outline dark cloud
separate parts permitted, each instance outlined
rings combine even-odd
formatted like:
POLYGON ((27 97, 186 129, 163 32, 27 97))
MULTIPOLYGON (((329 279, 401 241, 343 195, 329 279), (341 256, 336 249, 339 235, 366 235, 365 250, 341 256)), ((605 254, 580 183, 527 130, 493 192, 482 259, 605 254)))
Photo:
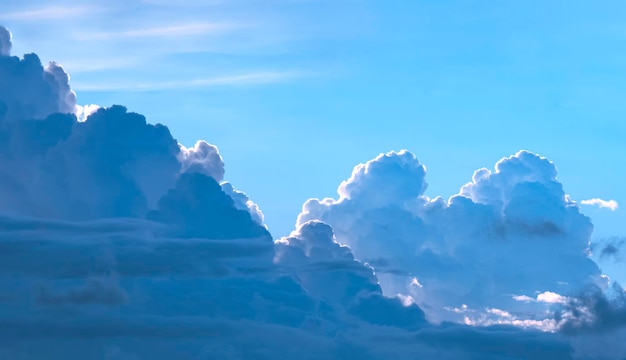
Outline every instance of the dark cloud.
POLYGON ((58 292, 52 291, 45 287, 41 287, 38 298, 39 303, 45 305, 82 304, 101 304, 113 306, 121 304, 127 300, 127 294, 119 285, 116 278, 112 276, 91 277, 87 279, 84 285, 78 288, 71 289, 65 292, 58 292))
POLYGON ((79 220, 112 217, 132 217, 143 216, 152 204, 173 185, 180 166, 176 157, 179 150, 176 142, 164 126, 147 124, 145 118, 138 114, 127 112, 124 107, 115 106, 107 109, 100 109, 84 122, 75 122, 71 135, 46 153, 45 162, 47 173, 58 193, 64 194, 62 199, 53 199, 54 209, 66 208, 66 218, 79 220))
POLYGON ((179 178, 174 188, 161 198, 157 205, 157 209, 148 214, 148 219, 172 225, 176 230, 177 236, 188 237, 199 237, 219 239, 230 239, 269 236, 267 230, 251 218, 250 213, 236 208, 233 199, 225 193, 217 182, 213 178, 200 173, 183 173, 179 178))
MULTIPOLYGON (((22 58, 7 56, 0 56, 0 121, 4 122, 29 119, 42 119, 53 113, 74 113, 76 104, 76 97, 69 85, 69 76, 59 64, 51 63, 44 67, 36 54, 27 54, 22 58)), ((0 30, 0 41, 3 51, 10 51, 10 42, 7 46, 6 33, 0 30)))
POLYGON ((612 238, 603 239, 596 241, 592 244, 592 250, 598 253, 599 260, 603 261, 611 259, 617 261, 622 261, 622 251, 626 243, 626 239, 619 237, 610 237, 612 238))
POLYGON ((415 304, 402 304, 399 298, 388 298, 381 295, 383 294, 368 294, 357 298, 348 311, 353 314, 370 323, 386 326, 394 326, 409 329, 420 329, 427 323, 424 312, 415 304))
POLYGON ((73 220, 86 220, 110 217, 133 217, 144 216, 150 206, 173 185, 180 169, 180 164, 177 159, 179 147, 165 126, 147 124, 143 116, 128 112, 123 107, 116 106, 106 109, 100 109, 85 122, 77 122, 73 115, 52 114, 43 120, 28 120, 0 124, 0 158, 5 165, 0 189, 5 199, 0 208, 5 213, 39 217, 73 220))
POLYGON ((575 296, 568 298, 568 300, 556 315, 558 320, 563 322, 561 329, 563 332, 572 334, 581 333, 605 333, 620 328, 626 327, 626 293, 622 287, 617 283, 613 283, 608 293, 596 286, 592 285, 587 286, 583 292, 575 296))

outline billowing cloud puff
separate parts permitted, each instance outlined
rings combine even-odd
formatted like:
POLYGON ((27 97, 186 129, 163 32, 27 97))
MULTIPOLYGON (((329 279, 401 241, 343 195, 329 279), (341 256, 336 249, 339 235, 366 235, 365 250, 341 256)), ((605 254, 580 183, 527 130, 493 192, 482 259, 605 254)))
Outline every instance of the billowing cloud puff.
POLYGON ((367 267, 355 260, 349 248, 338 244, 335 240, 331 227, 321 222, 312 221, 304 224, 289 237, 278 240, 276 252, 275 263, 285 267, 296 276, 305 289, 320 296, 327 301, 348 304, 361 294, 376 293, 382 293, 371 268, 367 267))
POLYGON ((4 198, 0 208, 3 212, 17 215, 81 220, 120 216, 144 216, 147 211, 175 182, 180 166, 177 159, 178 149, 177 143, 165 126, 147 124, 143 116, 127 112, 123 107, 115 106, 108 109, 100 109, 85 122, 77 122, 73 115, 55 114, 43 120, 24 120, 0 125, 0 157, 5 166, 0 188, 4 198))
POLYGON ((461 321, 467 316, 451 310, 464 306, 482 311, 487 308, 527 312, 541 310, 536 303, 524 304, 513 300, 513 296, 549 291, 559 294, 573 291, 590 282, 604 283, 599 268, 588 256, 588 246, 593 226, 590 221, 566 195, 556 177, 556 168, 550 161, 527 151, 522 151, 497 163, 494 171, 483 169, 476 171, 471 182, 462 187, 460 193, 445 201, 441 198, 429 199, 423 195, 426 187, 424 168, 412 154, 404 151, 382 155, 367 163, 356 167, 352 177, 339 186, 339 199, 312 199, 306 202, 298 219, 298 226, 308 221, 318 219, 332 226, 340 243, 349 245, 357 259, 373 265, 385 294, 407 293, 412 295, 433 320, 454 319, 461 321))
MULTIPOLYGON (((62 67, 55 63, 51 63, 44 67, 36 54, 26 54, 23 59, 9 56, 0 56, 0 122, 34 119, 42 119, 53 113, 74 113, 76 104, 76 97, 69 85, 69 77, 62 67)), ((10 49, 3 40, 2 51, 10 49)), ((6 34, 0 36, 6 38, 6 34)))
POLYGON ((217 147, 201 140, 197 142, 193 147, 189 148, 180 145, 179 161, 181 162, 182 167, 181 172, 198 172, 214 178, 217 182, 221 182, 223 179, 225 170, 224 167, 224 163, 217 147))
POLYGON ((9 30, 2 26, 0 26, 0 56, 5 57, 7 57, 11 55, 11 51, 12 45, 11 38, 12 36, 9 30))
POLYGON ((200 173, 184 173, 179 178, 174 189, 169 190, 159 201, 157 205, 157 210, 151 211, 148 215, 149 219, 172 225, 177 235, 183 237, 197 237, 219 239, 251 238, 265 236, 269 236, 267 230, 257 222, 253 221, 248 211, 241 210, 236 207, 233 199, 224 192, 214 178, 200 173))
POLYGON ((236 208, 241 210, 245 210, 249 212, 252 219, 259 224, 264 225, 264 215, 259 206, 255 203, 243 192, 236 190, 233 185, 228 182, 223 182, 221 185, 223 191, 233 199, 236 208))
MULTIPOLYGON (((50 63, 45 69, 36 54, 28 54, 23 59, 7 56, 0 57, 0 134, 0 160, 4 165, 1 170, 0 193, 4 199, 0 206, 0 212, 7 214, 63 219, 82 220, 124 216, 129 217, 143 217, 150 209, 155 209, 157 202, 175 183, 180 174, 197 172, 213 177, 218 182, 223 180, 224 165, 217 147, 199 140, 192 149, 179 145, 165 126, 148 124, 143 116, 130 112, 123 107, 100 108, 94 105, 82 107, 76 105, 76 98, 69 85, 69 76, 57 63, 50 63)), ((244 204, 257 222, 262 223, 262 214, 255 204, 246 200, 244 204)), ((246 195, 232 188, 230 192, 238 205, 246 195)), ((2 39, 10 39, 8 31, 3 28, 2 39)))
POLYGON ((345 199, 364 203, 370 206, 379 207, 400 202, 409 199, 413 199, 423 194, 427 185, 424 179, 426 168, 420 164, 412 153, 405 150, 397 153, 380 154, 377 158, 364 164, 357 165, 354 169, 350 178, 339 185, 338 192, 341 200, 345 199))

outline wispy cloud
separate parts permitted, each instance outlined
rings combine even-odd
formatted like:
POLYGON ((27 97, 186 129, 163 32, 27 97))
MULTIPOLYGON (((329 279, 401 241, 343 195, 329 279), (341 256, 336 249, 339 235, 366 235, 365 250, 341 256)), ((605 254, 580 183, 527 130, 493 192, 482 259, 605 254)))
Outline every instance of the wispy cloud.
POLYGON ((85 73, 119 69, 125 69, 138 66, 142 63, 143 59, 139 57, 135 58, 130 57, 104 58, 96 58, 90 59, 81 59, 66 61, 61 63, 62 66, 73 74, 85 73))
POLYGON ((93 40, 112 39, 135 38, 173 37, 201 35, 223 31, 229 29, 235 28, 236 24, 219 22, 202 22, 195 23, 155 27, 140 29, 131 29, 122 31, 79 34, 76 37, 80 40, 93 40))
POLYGON ((108 83, 72 84, 73 88, 79 91, 121 91, 134 92, 149 91, 170 90, 224 86, 233 86, 256 85, 287 82, 296 78, 305 76, 305 73, 293 71, 268 71, 264 72, 257 72, 235 75, 207 78, 200 78, 177 81, 169 81, 146 83, 108 83))
POLYGON ((618 206, 618 205, 617 201, 613 200, 605 200, 598 198, 591 198, 593 199, 583 200, 580 203, 583 205, 593 206, 597 206, 601 208, 607 208, 613 211, 617 210, 618 206))
POLYGON ((218 5, 225 3, 223 0, 181 0, 177 1, 165 0, 142 0, 142 3, 148 5, 164 6, 177 7, 202 7, 218 5))
POLYGON ((23 10, 1 14, 0 15, 0 19, 4 20, 19 21, 48 20, 54 20, 71 19, 100 11, 103 9, 92 7, 88 7, 74 6, 70 7, 58 6, 52 6, 50 7, 45 7, 23 10))

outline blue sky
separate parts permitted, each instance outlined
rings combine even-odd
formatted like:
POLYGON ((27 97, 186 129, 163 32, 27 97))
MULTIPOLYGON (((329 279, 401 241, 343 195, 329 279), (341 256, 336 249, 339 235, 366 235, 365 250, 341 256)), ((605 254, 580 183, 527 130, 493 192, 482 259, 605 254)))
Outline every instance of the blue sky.
POLYGON ((599 6, 583 1, 496 1, 166 0, 54 1, 3 2, 0 23, 12 32, 11 58, 0 26, 0 245, 0 298, 0 356, 127 359, 219 355, 223 358, 260 358, 281 348, 283 338, 296 345, 291 356, 318 351, 326 358, 408 358, 415 353, 452 358, 485 358, 484 343, 495 346, 494 358, 605 358, 626 357, 626 292, 617 282, 626 283, 624 214, 626 173, 622 165, 626 83, 625 4, 610 0, 599 6), (103 107, 83 123, 69 115, 77 104, 103 107), (44 64, 53 60, 64 66, 33 67, 33 57, 15 58, 34 51, 44 64), (69 346, 79 332, 90 340, 75 349, 69 346))
MULTIPOLYGON (((121 103, 155 121, 167 124, 180 142, 191 146, 199 137, 218 145, 228 164, 226 177, 262 205, 270 228, 282 236, 293 229, 293 216, 308 197, 334 196, 337 184, 349 174, 351 167, 384 151, 410 149, 428 168, 429 196, 451 196, 479 167, 489 167, 500 158, 525 148, 553 159, 568 193, 576 200, 596 198, 624 200, 625 173, 617 166, 622 148, 624 75, 624 27, 618 15, 624 5, 614 0, 598 7, 582 1, 553 2, 539 6, 533 2, 317 1, 258 1, 245 1, 143 1, 92 2, 77 5, 69 2, 34 2, 10 4, 1 18, 19 40, 13 51, 18 54, 37 49, 41 58, 59 61, 69 73, 80 103, 105 106, 121 103)), ((598 236, 623 235, 621 211, 586 209, 594 218, 598 236)))

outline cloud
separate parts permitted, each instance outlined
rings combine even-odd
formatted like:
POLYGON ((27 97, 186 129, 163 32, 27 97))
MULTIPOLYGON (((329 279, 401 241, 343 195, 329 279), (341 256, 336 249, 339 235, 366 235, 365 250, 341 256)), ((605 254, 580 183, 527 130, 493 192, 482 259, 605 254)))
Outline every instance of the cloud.
POLYGON ((148 219, 168 224, 174 227, 174 232, 177 236, 186 237, 196 237, 218 239, 226 239, 249 238, 269 236, 267 230, 257 222, 253 221, 249 212, 237 208, 232 198, 225 193, 215 179, 200 173, 182 173, 173 189, 172 189, 158 201, 157 208, 147 214, 148 219))
POLYGON ((621 237, 611 237, 609 238, 596 240, 591 244, 591 248, 594 253, 598 255, 598 261, 602 262, 606 260, 611 259, 617 262, 622 261, 622 252, 623 248, 626 243, 626 239, 621 237))
POLYGON ((98 40, 113 39, 117 40, 128 39, 157 38, 205 35, 227 30, 236 27, 234 24, 226 23, 202 22, 197 23, 189 23, 177 25, 155 27, 140 29, 135 29, 113 32, 91 33, 78 35, 79 40, 98 40))
POLYGON ((208 78, 198 78, 185 80, 158 82, 150 82, 128 83, 121 82, 111 83, 103 83, 75 84, 75 88, 84 91, 119 91, 124 92, 147 91, 154 91, 184 89, 204 88, 224 86, 244 86, 279 83, 285 82, 308 75, 301 71, 286 71, 262 71, 223 76, 219 76, 208 78))
POLYGON ((79 288, 69 290, 64 293, 60 293, 52 292, 45 287, 41 287, 38 300, 40 304, 49 305, 78 304, 101 304, 113 306, 121 304, 126 301, 127 295, 125 291, 120 287, 115 278, 108 276, 106 277, 92 277, 87 279, 84 285, 79 288))
POLYGON ((227 182, 222 182, 220 185, 223 191, 233 199, 235 207, 241 210, 245 210, 249 212, 252 220, 261 225, 265 226, 264 221, 264 215, 260 208, 258 204, 254 203, 244 192, 237 190, 233 187, 233 185, 227 182))
MULTIPOLYGON (((28 119, 41 119, 53 113, 73 113, 76 105, 76 95, 69 87, 69 77, 61 66, 53 62, 44 67, 36 54, 26 54, 22 60, 16 57, 0 56, 0 77, 2 81, 0 85, 0 121, 4 122, 28 119)), ((10 41, 8 46, 3 42, 3 52, 10 52, 10 41)))
POLYGON ((471 309, 495 308, 510 312, 540 312, 545 310, 545 302, 514 301, 509 294, 531 294, 537 292, 560 294, 577 290, 591 281, 601 284, 605 282, 598 267, 588 256, 588 246, 593 226, 588 218, 581 214, 575 202, 569 200, 556 176, 556 167, 547 159, 524 150, 497 162, 494 171, 482 169, 475 172, 472 181, 463 186, 458 194, 446 201, 440 198, 430 199, 424 195, 426 169, 410 152, 403 151, 382 154, 367 163, 356 166, 351 177, 338 186, 338 199, 310 199, 305 203, 296 225, 312 220, 324 221, 334 228, 338 243, 349 245, 356 258, 373 266, 385 294, 409 293, 434 321, 449 320, 464 321, 462 315, 447 310, 466 304, 471 309), (411 285, 413 277, 419 278, 420 287, 411 285))
POLYGON ((567 302, 568 301, 567 297, 565 297, 559 294, 553 292, 547 291, 537 295, 537 301, 540 302, 555 304, 563 304, 567 302))
POLYGON ((563 321, 562 331, 569 333, 605 333, 615 329, 626 327, 626 293, 622 287, 617 283, 613 283, 608 293, 596 286, 590 285, 585 288, 582 292, 562 303, 564 305, 556 314, 556 318, 563 321))
POLYGON ((9 30, 2 26, 0 26, 0 56, 10 56, 11 52, 12 44, 11 40, 12 36, 9 30))
POLYGON ((193 23, 191 24, 186 24, 137 30, 130 30, 115 34, 114 37, 125 37, 129 38, 138 37, 152 37, 175 36, 185 36, 202 35, 226 29, 233 26, 232 25, 219 23, 193 23))
POLYGON ((21 21, 54 20, 60 20, 73 19, 102 10, 94 7, 74 6, 69 7, 61 6, 51 6, 49 7, 36 8, 5 13, 0 16, 0 20, 21 21))
POLYGON ((304 224, 288 237, 278 240, 274 262, 283 267, 288 268, 290 273, 294 274, 305 289, 310 292, 317 294, 327 301, 334 303, 349 304, 357 297, 368 293, 383 294, 371 269, 356 261, 348 247, 339 245, 335 240, 331 227, 321 222, 313 221, 304 224))
POLYGON ((222 181, 225 174, 224 163, 216 146, 209 144, 205 141, 199 141, 191 148, 187 148, 181 145, 180 144, 179 160, 182 166, 181 171, 184 172, 197 172, 212 177, 218 182, 222 181))
POLYGON ((449 201, 424 196, 426 168, 408 151, 386 153, 354 169, 352 176, 338 187, 339 199, 308 200, 294 232, 275 242, 264 225, 260 207, 225 179, 225 166, 217 147, 201 140, 190 148, 180 145, 165 125, 153 124, 122 106, 77 108, 67 73, 54 62, 45 69, 34 53, 21 58, 6 56, 0 57, 0 100, 4 107, 0 130, 0 357, 29 359, 52 358, 69 359, 125 357, 158 359, 195 358, 273 359, 279 356, 292 358, 411 359, 416 357, 449 359, 572 358, 577 332, 545 333, 527 329, 543 327, 549 321, 569 324, 572 328, 621 329, 621 303, 572 296, 570 290, 583 283, 603 280, 596 265, 587 256, 592 224, 563 192, 551 161, 525 151, 499 161, 494 172, 482 169, 449 201), (430 323, 427 317, 444 320, 448 314, 467 323, 430 323))
POLYGON ((618 207, 618 205, 617 201, 613 200, 605 200, 597 198, 592 198, 594 199, 583 200, 579 202, 583 205, 593 206, 597 206, 600 208, 606 208, 611 210, 612 211, 616 211, 618 207))
POLYGON ((93 104, 88 105, 80 106, 82 105, 76 105, 74 114, 76 115, 77 119, 77 120, 82 122, 86 120, 89 116, 95 113, 100 107, 100 106, 93 104))

